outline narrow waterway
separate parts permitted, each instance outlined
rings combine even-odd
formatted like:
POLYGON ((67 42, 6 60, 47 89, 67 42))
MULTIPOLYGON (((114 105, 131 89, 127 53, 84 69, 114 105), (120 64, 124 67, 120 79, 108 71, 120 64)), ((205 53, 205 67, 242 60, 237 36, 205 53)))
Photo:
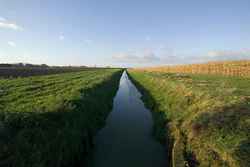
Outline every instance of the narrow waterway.
POLYGON ((110 114, 106 122, 106 126, 101 130, 99 132, 95 138, 95 143, 91 165, 93 167, 166 167, 166 159, 167 159, 164 147, 155 140, 152 135, 152 130, 153 122, 150 111, 145 108, 143 103, 140 98, 141 94, 140 93, 129 79, 125 71, 121 77, 119 89, 114 100, 113 110, 110 114))

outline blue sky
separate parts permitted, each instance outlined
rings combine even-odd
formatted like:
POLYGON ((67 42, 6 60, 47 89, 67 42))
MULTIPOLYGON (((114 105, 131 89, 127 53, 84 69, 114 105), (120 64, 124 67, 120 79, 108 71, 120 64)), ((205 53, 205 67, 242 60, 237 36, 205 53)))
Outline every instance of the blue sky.
POLYGON ((214 60, 250 59, 250 0, 211 0, 207 1, 197 0, 147 0, 70 0, 0 0, 0 63, 24 62, 35 63, 39 64, 44 63, 51 65, 93 65, 104 66, 108 65, 115 66, 150 66, 168 64, 172 64, 195 63, 214 60))

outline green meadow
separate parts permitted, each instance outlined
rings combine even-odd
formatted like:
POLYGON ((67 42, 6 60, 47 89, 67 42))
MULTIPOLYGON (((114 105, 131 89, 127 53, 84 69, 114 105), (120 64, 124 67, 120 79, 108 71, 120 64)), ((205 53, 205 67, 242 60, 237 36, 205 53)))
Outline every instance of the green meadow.
POLYGON ((104 125, 106 117, 111 110, 114 96, 117 91, 122 70, 116 69, 89 69, 84 71, 40 76, 36 76, 23 78, 0 79, 0 166, 31 167, 49 167, 74 166, 83 163, 93 144, 93 137, 100 128, 104 125))
POLYGON ((250 78, 219 76, 220 75, 180 74, 171 74, 163 72, 146 72, 134 70, 129 70, 130 77, 143 94, 142 98, 148 108, 152 110, 154 121, 154 134, 157 139, 166 145, 168 152, 168 158, 172 165, 176 167, 182 166, 221 167, 245 167, 250 166, 250 99, 250 78))

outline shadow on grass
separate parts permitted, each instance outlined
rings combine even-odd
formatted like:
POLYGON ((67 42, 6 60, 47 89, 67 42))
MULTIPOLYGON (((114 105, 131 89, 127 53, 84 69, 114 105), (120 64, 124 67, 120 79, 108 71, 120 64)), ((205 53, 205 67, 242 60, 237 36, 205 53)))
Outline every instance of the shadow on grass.
POLYGON ((139 91, 140 92, 142 96, 141 98, 143 101, 145 106, 151 111, 154 122, 153 127, 153 136, 162 144, 166 145, 167 154, 167 158, 168 166, 173 166, 171 165, 172 155, 173 140, 168 133, 168 128, 167 123, 168 125, 168 121, 164 112, 165 111, 161 111, 158 106, 159 106, 157 102, 153 97, 150 92, 146 89, 128 73, 127 73, 129 78, 139 91))
POLYGON ((196 136, 201 135, 208 138, 207 140, 212 137, 214 142, 217 148, 209 148, 216 150, 219 148, 221 150, 232 150, 230 156, 231 157, 222 157, 219 153, 212 159, 217 162, 218 160, 223 161, 222 159, 226 160, 227 165, 232 167, 235 163, 241 166, 250 166, 250 161, 249 157, 250 153, 250 108, 246 105, 246 101, 241 103, 232 105, 219 108, 217 111, 210 112, 206 112, 199 115, 194 122, 192 126, 192 131, 196 136), (198 124, 200 128, 195 128, 198 124))
POLYGON ((119 82, 122 71, 119 71, 110 78, 102 83, 88 89, 81 90, 79 95, 69 101, 62 100, 58 102, 54 111, 49 112, 43 111, 38 111, 26 113, 21 113, 0 112, 0 166, 3 167, 9 166, 28 167, 58 167, 79 166, 84 164, 86 156, 90 151, 93 144, 93 137, 99 128, 100 129, 105 124, 105 120, 112 108, 113 98, 118 90, 119 82))

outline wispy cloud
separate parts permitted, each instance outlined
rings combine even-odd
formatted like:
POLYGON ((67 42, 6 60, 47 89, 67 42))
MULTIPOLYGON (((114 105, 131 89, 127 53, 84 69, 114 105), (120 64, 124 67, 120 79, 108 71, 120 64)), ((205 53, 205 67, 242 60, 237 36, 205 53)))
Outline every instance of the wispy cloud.
POLYGON ((128 63, 132 65, 148 66, 163 65, 170 65, 185 64, 202 63, 212 61, 221 61, 240 60, 250 60, 250 49, 244 49, 236 51, 231 50, 223 50, 211 51, 202 55, 198 55, 178 54, 171 51, 166 50, 165 53, 161 53, 160 55, 156 56, 156 55, 152 50, 148 49, 140 53, 136 52, 126 52, 114 55, 112 57, 115 62, 124 63, 128 63))
POLYGON ((0 21, 4 22, 5 20, 6 22, 6 19, 2 17, 0 17, 0 21))
POLYGON ((23 29, 24 28, 20 26, 15 23, 9 21, 2 17, 0 17, 0 28, 9 29, 17 31, 22 31, 23 29))
POLYGON ((59 37, 59 40, 64 40, 65 38, 65 36, 61 34, 59 37))
POLYGON ((140 58, 138 56, 130 53, 120 53, 116 54, 112 56, 113 60, 120 62, 131 62, 136 61, 140 58))
POLYGON ((12 47, 16 47, 16 43, 12 41, 8 41, 8 45, 12 47))
POLYGON ((202 55, 164 55, 166 56, 162 58, 163 62, 165 62, 169 64, 185 64, 198 63, 202 63, 212 61, 222 61, 241 60, 250 60, 250 49, 243 49, 241 50, 219 50, 209 51, 209 52, 202 55))
POLYGON ((138 63, 142 64, 147 63, 153 63, 159 61, 160 59, 156 56, 155 55, 151 50, 145 50, 141 53, 132 52, 128 52, 116 54, 112 56, 113 60, 117 62, 132 63, 138 63))
POLYGON ((207 53, 207 57, 211 59, 227 60, 240 59, 249 59, 250 57, 250 49, 242 49, 237 51, 231 50, 219 50, 211 51, 207 53))

